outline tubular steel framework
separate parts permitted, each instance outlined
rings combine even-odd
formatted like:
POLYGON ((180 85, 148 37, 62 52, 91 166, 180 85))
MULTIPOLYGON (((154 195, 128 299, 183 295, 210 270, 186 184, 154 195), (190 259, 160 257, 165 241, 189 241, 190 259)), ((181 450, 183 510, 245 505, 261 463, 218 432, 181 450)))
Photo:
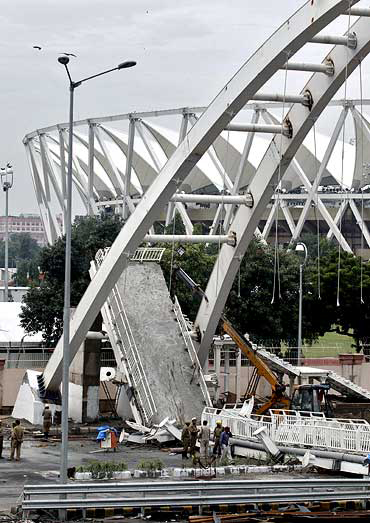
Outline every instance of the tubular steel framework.
MULTIPOLYGON (((181 216, 188 236, 192 234, 198 205, 213 205, 211 234, 232 235, 236 241, 223 243, 198 313, 195 326, 200 331, 201 339, 198 355, 202 366, 206 360, 214 332, 242 258, 252 238, 264 220, 262 235, 267 237, 274 221, 282 215, 290 230, 290 239, 298 238, 314 206, 327 226, 329 236, 334 236, 344 250, 350 251, 351 247, 342 232, 341 221, 346 211, 350 207, 369 248, 370 237, 364 218, 364 209, 369 201, 365 190, 368 183, 364 165, 370 164, 370 124, 361 110, 370 102, 361 100, 332 101, 334 96, 370 51, 370 27, 369 10, 360 8, 350 13, 357 0, 309 0, 260 47, 223 88, 207 108, 187 108, 151 113, 137 113, 85 120, 76 122, 75 143, 73 162, 74 185, 88 214, 96 214, 101 206, 112 205, 123 215, 126 222, 76 309, 71 325, 70 346, 72 358, 129 260, 155 222, 161 219, 169 225, 176 210, 181 216), (352 115, 357 147, 346 145, 356 151, 352 185, 345 191, 343 178, 338 182, 338 172, 330 172, 329 165, 348 114, 352 115), (305 141, 318 118, 329 105, 341 108, 338 121, 322 158, 315 157, 305 141), (266 94, 263 87, 279 71, 314 71, 299 93, 266 94), (292 62, 294 55, 310 42, 320 45, 335 44, 320 64, 292 62), (172 138, 152 122, 153 117, 179 115, 181 119, 180 132, 172 138), (339 36, 320 33, 341 15, 347 20, 348 32, 339 36), (261 132, 273 135, 257 157, 252 157, 253 147, 261 143, 261 132), (194 202, 196 194, 221 195, 221 202, 194 202), (124 135, 113 126, 126 119, 129 135, 124 135), (287 111, 279 121, 273 113, 273 109, 280 106, 287 111), (247 194, 246 202, 237 203, 227 197, 247 194), (252 110, 252 119, 244 124, 245 109, 252 110), (302 208, 297 218, 294 208, 302 208), (242 146, 236 146, 236 135, 242 146)), ((53 209, 57 204, 64 214, 66 207, 65 177, 68 154, 66 123, 27 134, 24 140, 40 209, 49 241, 53 242, 59 233, 53 209)), ((61 382, 61 339, 43 375, 46 388, 54 391, 61 382)))

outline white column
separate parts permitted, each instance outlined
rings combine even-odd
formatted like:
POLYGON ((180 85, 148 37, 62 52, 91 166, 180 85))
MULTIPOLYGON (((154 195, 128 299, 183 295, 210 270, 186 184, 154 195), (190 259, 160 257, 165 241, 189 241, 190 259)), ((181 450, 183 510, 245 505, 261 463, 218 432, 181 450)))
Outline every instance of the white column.
POLYGON ((215 400, 218 401, 220 393, 220 387, 219 382, 220 384, 220 369, 221 351, 219 346, 215 344, 213 348, 214 352, 214 371, 216 375, 218 384, 215 396, 215 400))
POLYGON ((241 350, 239 349, 237 350, 236 359, 236 366, 235 383, 236 403, 238 403, 240 399, 241 393, 241 350))
POLYGON ((224 351, 224 395, 225 401, 227 396, 226 395, 229 391, 229 384, 230 364, 230 354, 229 349, 226 345, 226 349, 224 351))

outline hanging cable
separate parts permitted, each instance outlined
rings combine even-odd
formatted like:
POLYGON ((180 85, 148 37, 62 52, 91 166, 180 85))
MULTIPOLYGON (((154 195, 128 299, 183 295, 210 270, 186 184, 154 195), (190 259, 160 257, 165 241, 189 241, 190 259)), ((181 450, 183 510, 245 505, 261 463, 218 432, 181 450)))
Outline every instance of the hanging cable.
POLYGON ((281 177, 282 150, 283 136, 283 126, 285 115, 285 103, 287 84, 287 77, 289 52, 287 52, 284 76, 284 84, 283 97, 282 110, 280 138, 278 177, 277 185, 275 191, 275 230, 274 262, 273 289, 271 304, 275 302, 276 285, 277 283, 278 294, 278 298, 281 299, 281 291, 280 268, 280 261, 278 239, 278 225, 280 201, 281 177))
MULTIPOLYGON (((339 232, 340 232, 338 244, 338 256, 337 279, 337 307, 341 306, 340 305, 340 282, 341 260, 341 242, 340 242, 342 235, 342 218, 344 203, 343 195, 344 165, 345 141, 346 119, 345 119, 343 124, 342 143, 341 168, 341 201, 339 209, 340 216, 339 217, 339 232)), ((347 103, 347 91, 348 69, 349 51, 348 42, 347 40, 346 50, 347 56, 345 70, 344 95, 344 102, 347 103)), ((348 3, 348 21, 347 36, 350 32, 351 8, 351 1, 349 0, 348 3)))
MULTIPOLYGON (((318 299, 321 300, 321 278, 320 255, 320 225, 319 221, 318 202, 319 198, 318 193, 318 184, 315 191, 316 201, 314 205, 316 222, 317 242, 317 285, 318 299)), ((314 144, 314 148, 315 164, 317 160, 318 162, 317 153, 316 129, 316 124, 314 122, 313 129, 314 144)))
POLYGON ((218 253, 217 271, 216 278, 216 298, 218 295, 218 290, 219 268, 219 260, 221 248, 221 244, 220 237, 223 231, 223 225, 225 217, 224 214, 224 197, 226 182, 225 183, 226 177, 226 171, 228 166, 229 146, 230 131, 228 129, 227 134, 227 140, 226 149, 225 162, 223 170, 222 181, 222 188, 221 209, 219 219, 219 230, 218 253))
POLYGON ((173 264, 174 258, 174 253, 175 237, 176 217, 176 210, 174 210, 173 227, 172 235, 173 233, 172 244, 171 258, 170 269, 170 273, 169 288, 169 292, 171 295, 172 285, 173 264))
MULTIPOLYGON (((362 256, 364 249, 364 193, 363 188, 365 184, 365 176, 364 155, 363 132, 363 93, 362 70, 362 63, 360 60, 359 66, 360 88, 360 102, 361 124, 361 183, 360 187, 361 193, 361 254, 359 258, 360 260, 360 303, 364 305, 363 294, 363 265, 362 256)), ((356 143, 356 148, 358 145, 356 143)))

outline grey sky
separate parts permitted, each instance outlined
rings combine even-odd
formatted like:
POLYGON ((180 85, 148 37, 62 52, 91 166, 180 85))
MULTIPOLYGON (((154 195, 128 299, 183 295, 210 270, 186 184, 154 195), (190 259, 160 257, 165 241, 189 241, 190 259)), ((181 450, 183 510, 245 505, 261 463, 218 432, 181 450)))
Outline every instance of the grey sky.
MULTIPOLYGON (((64 70, 57 62, 58 53, 66 51, 76 53, 79 58, 71 60, 71 71, 75 80, 116 64, 125 59, 135 59, 138 63, 136 68, 107 76, 84 85, 76 92, 76 119, 109 114, 192 105, 207 105, 222 87, 249 56, 280 24, 302 4, 304 0, 294 0, 253 2, 249 0, 184 0, 177 2, 170 0, 56 0, 14 0, 1 3, 0 66, 2 73, 0 92, 1 121, 0 166, 12 161, 15 169, 15 181, 10 200, 11 213, 38 212, 22 141, 26 132, 67 120, 68 110, 68 85, 64 70), (32 45, 42 45, 43 51, 33 50, 32 45)), ((309 61, 321 60, 323 48, 312 47, 301 55, 309 61)), ((302 87, 302 76, 298 84, 294 73, 289 76, 288 91, 295 92, 302 87)), ((351 80, 349 91, 358 96, 358 79, 351 80)), ((273 89, 282 92, 282 78, 277 77, 272 84, 273 89)), ((4 196, 0 195, 0 214, 4 213, 4 196)), ((366 61, 363 67, 366 78, 370 63, 366 61)), ((336 28, 342 33, 345 27, 339 23, 336 28)))

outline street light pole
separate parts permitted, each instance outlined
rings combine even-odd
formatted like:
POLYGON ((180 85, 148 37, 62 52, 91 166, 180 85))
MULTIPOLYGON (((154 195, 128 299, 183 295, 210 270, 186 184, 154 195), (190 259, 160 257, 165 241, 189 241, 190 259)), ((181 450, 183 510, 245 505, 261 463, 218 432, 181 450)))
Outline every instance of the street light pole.
POLYGON ((65 273, 64 296, 63 319, 63 356, 62 379, 62 421, 61 425, 62 435, 62 447, 60 467, 60 483, 67 483, 68 479, 67 475, 68 463, 68 421, 69 399, 69 383, 70 349, 69 345, 70 335, 70 306, 71 284, 71 241, 72 219, 72 186, 73 144, 73 128, 74 94, 75 88, 80 86, 84 82, 114 71, 135 66, 137 62, 131 61, 127 61, 120 64, 116 67, 86 78, 76 82, 72 80, 68 67, 69 59, 66 55, 58 58, 58 62, 64 66, 68 75, 70 96, 69 103, 69 134, 68 155, 67 178, 67 205, 65 221, 65 273))
POLYGON ((9 220, 9 198, 8 191, 12 188, 13 184, 13 171, 11 166, 8 162, 6 168, 1 168, 0 171, 1 178, 3 190, 5 193, 6 204, 5 205, 5 214, 6 218, 5 227, 5 259, 4 292, 4 303, 9 301, 8 289, 9 277, 9 260, 8 256, 9 250, 9 228, 8 224, 9 220))
POLYGON ((298 366, 302 365, 301 364, 302 346, 302 312, 303 290, 303 269, 306 262, 308 254, 306 245, 302 242, 297 244, 296 249, 297 252, 304 252, 304 260, 300 263, 299 270, 299 304, 298 327, 298 341, 297 362, 298 366))

